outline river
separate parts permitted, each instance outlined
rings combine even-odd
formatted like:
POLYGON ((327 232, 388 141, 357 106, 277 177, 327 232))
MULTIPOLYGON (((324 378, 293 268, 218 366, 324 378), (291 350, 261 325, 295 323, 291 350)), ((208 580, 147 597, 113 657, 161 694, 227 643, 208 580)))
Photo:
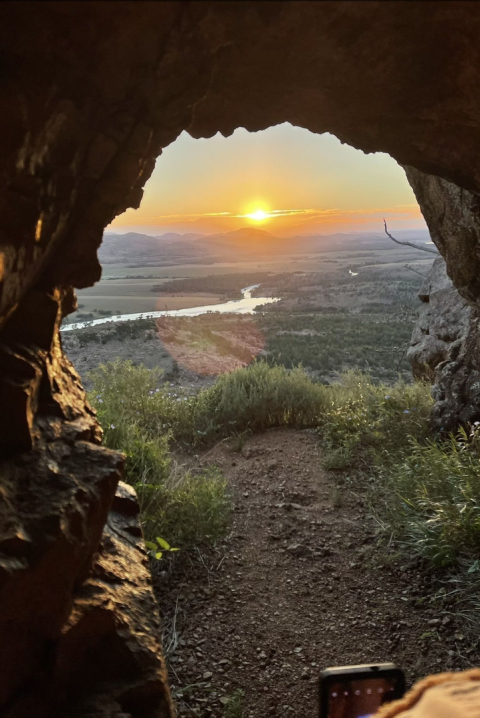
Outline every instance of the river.
POLYGON ((261 285, 256 284, 242 289, 243 298, 239 300, 233 300, 220 304, 194 307, 176 310, 166 310, 108 316, 102 318, 67 324, 61 327, 61 331, 70 331, 87 327, 91 327, 111 322, 132 321, 145 318, 152 319, 164 316, 193 317, 210 312, 244 314, 253 314, 256 307, 260 305, 269 304, 279 301, 279 298, 265 297, 252 297, 250 293, 261 285))

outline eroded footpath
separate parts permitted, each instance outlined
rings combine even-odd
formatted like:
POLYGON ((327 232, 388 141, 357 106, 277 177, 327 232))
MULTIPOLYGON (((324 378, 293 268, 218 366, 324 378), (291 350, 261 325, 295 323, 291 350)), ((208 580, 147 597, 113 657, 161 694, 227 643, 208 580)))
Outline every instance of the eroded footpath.
POLYGON ((467 637, 453 600, 437 589, 433 578, 419 568, 376 548, 375 525, 361 496, 338 489, 335 477, 321 468, 321 452, 316 433, 278 430, 251 437, 239 453, 222 443, 204 457, 204 462, 217 464, 228 478, 235 504, 232 532, 213 557, 199 556, 199 565, 188 578, 159 576, 171 680, 180 716, 225 716, 225 712, 235 718, 261 718, 269 716, 304 718, 317 715, 317 681, 319 671, 325 666, 387 661, 394 661, 406 671, 409 681, 431 672, 469 667, 480 662, 478 649, 467 637), (229 713, 229 701, 238 689, 244 690, 243 713, 229 713))

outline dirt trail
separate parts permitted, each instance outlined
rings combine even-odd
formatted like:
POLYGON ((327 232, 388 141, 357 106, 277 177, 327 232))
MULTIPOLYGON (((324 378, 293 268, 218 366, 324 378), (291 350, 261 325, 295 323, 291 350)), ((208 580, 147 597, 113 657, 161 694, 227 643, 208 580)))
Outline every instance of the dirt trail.
POLYGON ((170 658, 171 676, 180 716, 223 716, 224 699, 240 688, 245 692, 243 718, 273 716, 307 718, 317 715, 317 678, 321 667, 392 660, 404 668, 410 680, 430 672, 469 666, 478 660, 478 652, 467 643, 449 600, 431 602, 432 589, 428 577, 411 567, 398 565, 398 561, 379 561, 373 544, 375 527, 360 499, 350 493, 339 496, 333 477, 322 470, 320 449, 314 433, 279 430, 250 438, 240 455, 220 445, 207 458, 226 474, 235 498, 233 530, 215 561, 215 571, 205 570, 197 580, 172 585, 164 610, 167 621, 175 605, 179 642, 170 658))

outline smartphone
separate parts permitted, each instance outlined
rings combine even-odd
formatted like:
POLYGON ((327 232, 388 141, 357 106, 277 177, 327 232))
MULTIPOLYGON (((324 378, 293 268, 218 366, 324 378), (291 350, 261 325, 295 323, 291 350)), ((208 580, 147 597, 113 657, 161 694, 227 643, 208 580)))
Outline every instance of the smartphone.
POLYGON ((405 674, 392 663, 385 664, 373 664, 328 668, 321 672, 319 687, 320 718, 370 718, 383 704, 402 697, 405 691, 405 674))

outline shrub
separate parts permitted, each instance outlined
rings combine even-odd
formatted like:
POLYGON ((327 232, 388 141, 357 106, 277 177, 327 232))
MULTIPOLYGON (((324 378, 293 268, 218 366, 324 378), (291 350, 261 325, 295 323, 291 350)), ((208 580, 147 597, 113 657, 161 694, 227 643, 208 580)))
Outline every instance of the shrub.
POLYGON ((122 361, 118 359, 98 367, 89 374, 93 387, 89 397, 96 408, 100 422, 105 430, 109 429, 110 425, 126 421, 140 426, 147 431, 151 429, 151 433, 156 436, 160 433, 157 426, 150 426, 149 398, 158 387, 162 375, 159 369, 151 371, 143 366, 136 367, 131 361, 122 361))
POLYGON ((187 425, 189 410, 185 405, 189 400, 182 391, 161 385, 162 373, 160 369, 150 370, 143 366, 135 366, 132 362, 117 360, 100 366, 89 375, 94 388, 89 396, 97 411, 102 427, 108 432, 107 440, 111 441, 109 429, 112 424, 117 428, 122 423, 138 426, 145 435, 154 440, 158 440, 162 436, 171 439, 173 430, 178 426, 187 425))
MULTIPOLYGON (((79 333, 78 337, 81 348, 85 346, 91 342, 99 342, 99 337, 98 332, 93 329, 85 329, 84 331, 79 333)), ((82 316, 79 315, 79 319, 93 318, 93 315, 89 316, 86 315, 82 316)))
POLYGON ((136 487, 144 483, 153 484, 164 484, 170 475, 171 462, 169 452, 168 435, 161 435, 156 438, 151 438, 141 427, 125 418, 119 418, 116 424, 112 424, 105 429, 104 442, 108 447, 124 452, 126 456, 126 476, 128 481, 136 487))
POLYGON ((114 322, 112 329, 114 338, 120 340, 141 338, 147 330, 155 331, 156 325, 154 320, 145 318, 143 319, 137 319, 134 321, 114 322))

